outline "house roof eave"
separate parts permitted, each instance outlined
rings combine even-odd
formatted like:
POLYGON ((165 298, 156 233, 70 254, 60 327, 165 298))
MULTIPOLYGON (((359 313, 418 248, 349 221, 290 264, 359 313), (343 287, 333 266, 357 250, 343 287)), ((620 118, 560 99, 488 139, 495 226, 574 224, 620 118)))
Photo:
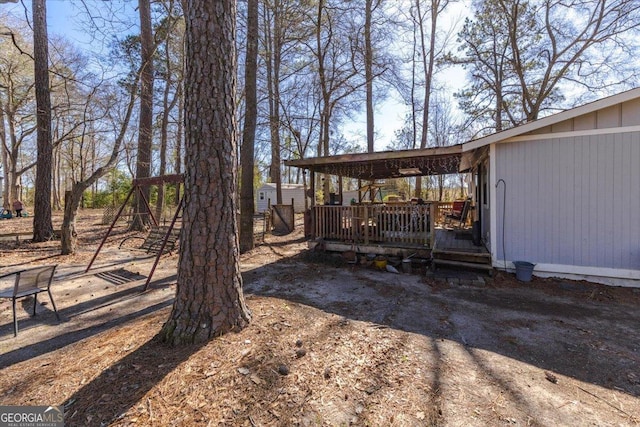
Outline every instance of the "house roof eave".
POLYGON ((289 160, 284 162, 286 166, 293 166, 319 173, 368 180, 403 177, 432 175, 458 172, 462 148, 460 144, 459 145, 412 150, 384 151, 386 152, 341 154, 334 156, 289 160))
POLYGON ((462 151, 466 152, 470 151, 518 136, 586 114, 634 99, 640 98, 640 88, 636 88, 621 93, 604 98, 567 110, 503 131, 470 141, 463 144, 462 151))

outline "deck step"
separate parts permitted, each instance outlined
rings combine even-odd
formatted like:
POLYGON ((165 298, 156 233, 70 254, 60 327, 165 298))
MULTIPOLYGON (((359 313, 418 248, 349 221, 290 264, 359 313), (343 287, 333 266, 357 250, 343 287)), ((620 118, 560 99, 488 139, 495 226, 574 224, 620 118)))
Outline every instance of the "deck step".
POLYGON ((438 251, 434 250, 432 253, 432 258, 439 260, 466 262, 470 263, 483 264, 491 264, 491 255, 486 253, 464 253, 458 252, 438 251))
POLYGON ((462 267, 490 271, 494 270, 491 264, 479 263, 459 261, 440 259, 435 259, 435 258, 431 261, 435 269, 437 266, 442 265, 458 267, 462 267))

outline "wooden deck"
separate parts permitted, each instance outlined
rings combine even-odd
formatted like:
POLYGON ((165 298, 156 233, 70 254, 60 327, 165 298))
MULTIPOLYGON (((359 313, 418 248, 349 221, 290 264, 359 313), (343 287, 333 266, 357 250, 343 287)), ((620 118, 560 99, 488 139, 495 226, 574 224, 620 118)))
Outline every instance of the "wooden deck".
POLYGON ((310 242, 310 248, 321 244, 325 250, 338 252, 353 251, 360 253, 374 253, 382 255, 400 256, 404 257, 413 256, 432 259, 434 266, 443 265, 491 270, 491 256, 488 250, 483 246, 474 246, 470 230, 451 230, 437 227, 435 235, 435 242, 432 251, 428 245, 402 242, 378 242, 374 243, 352 242, 319 239, 310 242))
POLYGON ((424 246, 431 247, 435 236, 433 232, 436 214, 436 205, 432 204, 418 205, 405 204, 401 205, 382 205, 375 204, 355 206, 316 206, 312 208, 312 234, 314 238, 352 244, 388 244, 424 246))
POLYGON ((329 205, 312 207, 308 227, 312 238, 351 244, 374 245, 390 245, 429 248, 434 247, 436 226, 443 224, 445 214, 451 210, 452 202, 427 202, 421 205, 417 205, 404 202, 402 203, 372 204, 365 204, 350 206, 335 206, 329 205))
POLYGON ((325 250, 340 252, 351 251, 384 255, 431 259, 434 269, 440 265, 480 269, 491 272, 492 266, 491 255, 484 246, 477 246, 473 244, 471 229, 456 229, 444 228, 442 219, 447 205, 434 202, 423 205, 390 205, 352 206, 314 206, 310 227, 312 238, 311 247, 321 244, 325 250))
POLYGON ((417 258, 431 259, 431 251, 427 245, 404 243, 350 243, 338 241, 326 240, 319 239, 309 241, 309 249, 315 248, 319 245, 324 250, 332 252, 339 252, 354 251, 363 254, 373 254, 389 256, 395 256, 404 258, 410 256, 417 258))

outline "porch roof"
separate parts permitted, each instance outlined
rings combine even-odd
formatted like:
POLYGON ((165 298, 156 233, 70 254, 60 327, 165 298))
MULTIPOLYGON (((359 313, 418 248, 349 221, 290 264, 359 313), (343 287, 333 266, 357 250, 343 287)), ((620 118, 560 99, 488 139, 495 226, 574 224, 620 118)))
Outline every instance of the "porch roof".
POLYGON ((285 165, 297 167, 319 173, 368 180, 416 176, 435 175, 458 173, 462 154, 462 144, 452 146, 410 150, 386 151, 382 152, 345 154, 332 156, 291 160, 284 161, 285 165))

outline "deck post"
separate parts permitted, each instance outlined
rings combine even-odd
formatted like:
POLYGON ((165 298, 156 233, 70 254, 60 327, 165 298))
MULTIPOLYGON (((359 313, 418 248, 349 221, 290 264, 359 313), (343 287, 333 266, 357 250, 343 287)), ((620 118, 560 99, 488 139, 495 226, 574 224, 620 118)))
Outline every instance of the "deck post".
POLYGON ((431 248, 432 250, 435 245, 435 241, 436 235, 435 226, 436 206, 433 202, 429 204, 429 214, 430 236, 430 250, 431 248))
POLYGON ((363 232, 364 236, 364 243, 367 244, 369 243, 369 223, 368 208, 366 205, 362 206, 363 212, 364 226, 364 230, 363 232))
POLYGON ((310 210, 311 232, 311 239, 315 240, 318 234, 316 225, 317 219, 316 205, 315 194, 315 171, 310 170, 310 185, 311 197, 310 210))

